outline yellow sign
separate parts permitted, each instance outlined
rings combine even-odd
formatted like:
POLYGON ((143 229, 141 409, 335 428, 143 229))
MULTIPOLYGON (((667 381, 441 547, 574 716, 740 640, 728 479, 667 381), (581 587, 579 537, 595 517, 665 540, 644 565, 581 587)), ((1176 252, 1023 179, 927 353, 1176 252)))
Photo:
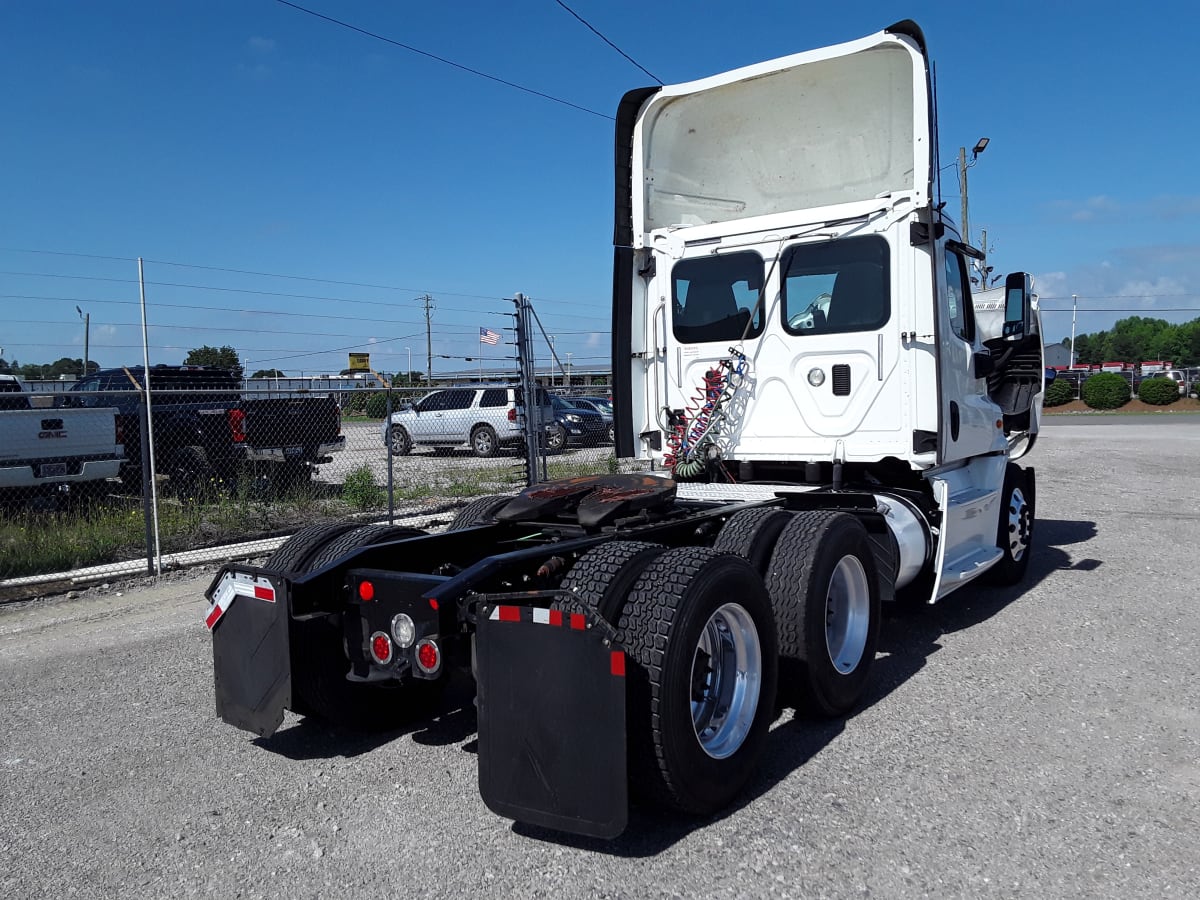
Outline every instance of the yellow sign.
POLYGON ((369 353, 349 353, 349 370, 353 372, 363 372, 370 371, 369 353))

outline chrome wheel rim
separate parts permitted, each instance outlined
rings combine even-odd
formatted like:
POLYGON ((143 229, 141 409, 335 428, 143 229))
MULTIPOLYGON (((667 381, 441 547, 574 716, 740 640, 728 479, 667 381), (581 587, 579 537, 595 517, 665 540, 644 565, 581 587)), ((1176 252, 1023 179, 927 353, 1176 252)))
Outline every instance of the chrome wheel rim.
POLYGON ((691 713, 696 736, 705 754, 716 759, 728 758, 740 748, 750 731, 757 713, 762 681, 762 651, 756 626, 748 611, 738 603, 727 603, 714 612, 704 627, 696 646, 691 667, 691 713))
POLYGON ((857 668, 862 659, 867 642, 870 619, 870 587, 866 571, 857 556, 847 555, 839 561, 829 581, 825 607, 825 633, 828 655, 836 671, 842 674, 850 674, 857 668))
POLYGON ((485 430, 481 429, 475 433, 474 440, 474 445, 477 452, 481 454, 485 454, 490 452, 492 448, 492 442, 490 434, 485 430))
POLYGON ((1020 561, 1028 549, 1030 536, 1030 510, 1022 491, 1018 488, 1014 488, 1009 497, 1008 514, 1008 547, 1011 558, 1015 561, 1020 561))
POLYGON ((390 440, 391 452, 395 455, 403 455, 405 448, 405 436, 403 431, 398 428, 393 427, 390 432, 390 440))
POLYGON ((551 449, 560 449, 565 441, 565 437, 562 431, 557 429, 550 432, 548 439, 548 444, 551 449))

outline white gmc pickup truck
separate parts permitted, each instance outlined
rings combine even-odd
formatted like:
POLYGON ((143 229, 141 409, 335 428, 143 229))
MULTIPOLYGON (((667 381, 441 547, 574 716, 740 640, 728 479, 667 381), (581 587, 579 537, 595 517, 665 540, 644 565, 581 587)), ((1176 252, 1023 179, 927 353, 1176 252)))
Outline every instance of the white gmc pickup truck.
POLYGON ((119 433, 115 409, 33 409, 28 391, 19 379, 11 375, 0 375, 0 502, 20 502, 48 494, 81 492, 86 488, 98 488, 107 478, 117 477, 124 455, 123 439, 119 433))

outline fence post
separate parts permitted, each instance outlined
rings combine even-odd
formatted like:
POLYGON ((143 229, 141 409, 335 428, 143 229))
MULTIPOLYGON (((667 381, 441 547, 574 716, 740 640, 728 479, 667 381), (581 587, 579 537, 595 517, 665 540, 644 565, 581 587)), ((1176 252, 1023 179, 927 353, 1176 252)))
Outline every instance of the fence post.
POLYGON ((385 451, 387 466, 388 525, 394 525, 394 494, 393 457, 391 449, 391 439, 392 387, 390 383, 385 382, 386 386, 385 417, 385 451))
POLYGON ((153 523, 153 508, 154 498, 151 491, 152 482, 148 418, 147 412, 148 398, 146 393, 143 389, 139 394, 139 414, 140 456, 142 475, 142 500, 144 519, 147 560, 147 575, 155 576, 155 565, 156 553, 153 523))
MULTIPOLYGON (((532 486, 539 481, 538 457, 542 441, 541 405, 535 380, 532 335, 528 300, 522 293, 517 293, 514 300, 517 311, 516 319, 517 357, 524 419, 526 471, 526 486, 532 486)), ((541 475, 545 480, 545 465, 543 460, 541 475)))

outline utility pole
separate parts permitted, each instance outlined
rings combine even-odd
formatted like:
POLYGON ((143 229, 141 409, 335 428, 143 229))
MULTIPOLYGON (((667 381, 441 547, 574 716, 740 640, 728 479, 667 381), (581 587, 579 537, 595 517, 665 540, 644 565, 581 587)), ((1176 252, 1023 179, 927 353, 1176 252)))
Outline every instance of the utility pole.
POLYGON ((84 321, 85 327, 85 335, 83 361, 83 371, 80 379, 86 378, 88 374, 89 342, 90 328, 90 313, 83 313, 79 306, 76 307, 77 312, 84 321))
POLYGON ((432 386, 432 360, 431 337, 431 318, 434 305, 433 299, 427 293, 423 298, 425 315, 427 327, 427 362, 426 381, 432 386))
POLYGON ((570 387, 572 383, 572 352, 567 352, 566 355, 567 359, 566 370, 566 378, 567 386, 570 387))
POLYGON ((1073 369, 1076 357, 1075 346, 1076 322, 1077 294, 1072 294, 1072 319, 1071 340, 1069 368, 1073 369))
POLYGON ((967 169, 970 165, 974 165, 979 154, 983 152, 991 139, 984 137, 979 140, 973 149, 970 164, 967 163, 965 147, 960 147, 959 158, 959 166, 962 224, 962 239, 964 243, 970 244, 968 217, 968 190, 967 169))
POLYGON ((405 347, 408 355, 408 386, 412 387, 412 376, 411 347, 405 347))

